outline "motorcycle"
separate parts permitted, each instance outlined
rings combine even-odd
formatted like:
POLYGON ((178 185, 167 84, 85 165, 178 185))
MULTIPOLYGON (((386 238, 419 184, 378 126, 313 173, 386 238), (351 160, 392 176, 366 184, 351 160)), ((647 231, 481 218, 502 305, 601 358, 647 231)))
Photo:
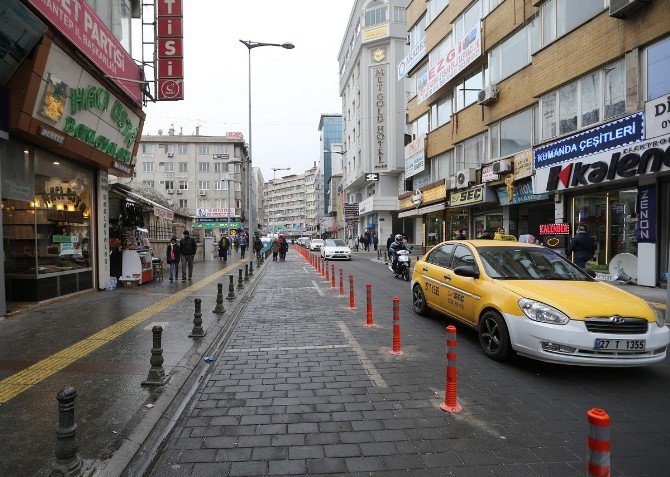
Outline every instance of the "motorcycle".
POLYGON ((394 277, 403 279, 406 281, 410 281, 410 265, 411 261, 410 256, 410 251, 406 250, 400 250, 396 253, 398 257, 396 268, 394 272, 394 277))

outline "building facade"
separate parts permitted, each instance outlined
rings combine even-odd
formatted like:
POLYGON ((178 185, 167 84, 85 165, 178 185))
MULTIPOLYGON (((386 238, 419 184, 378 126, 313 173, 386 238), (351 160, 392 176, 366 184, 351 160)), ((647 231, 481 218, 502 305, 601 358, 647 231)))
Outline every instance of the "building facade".
POLYGON ((399 196, 400 216, 413 220, 426 248, 453 237, 463 228, 470 238, 501 229, 526 241, 537 240, 565 254, 565 246, 581 224, 594 239, 598 248, 588 265, 606 279, 620 276, 623 271, 643 285, 654 286, 668 278, 668 215, 658 213, 670 200, 668 102, 670 91, 670 2, 617 2, 605 0, 585 0, 578 5, 561 0, 518 2, 507 0, 448 1, 442 0, 412 0, 407 9, 409 52, 397 70, 406 76, 410 93, 407 107, 411 141, 405 149, 406 191, 399 196))
MULTIPOLYGON (((265 213, 264 195, 263 191, 264 187, 264 179, 260 168, 256 167, 252 167, 252 190, 251 194, 252 200, 252 210, 255 214, 254 219, 255 224, 266 224, 267 220, 265 213)), ((259 228, 263 228, 260 225, 259 228)))
POLYGON ((265 183, 263 189, 264 199, 266 234, 284 233, 296 236, 306 232, 306 210, 305 201, 306 177, 304 173, 299 175, 293 174, 279 178, 275 178, 265 183))
MULTIPOLYGON (((333 157, 332 145, 342 143, 342 114, 322 114, 320 118, 318 130, 320 134, 321 166, 323 177, 323 183, 327 185, 332 175, 337 172, 334 172, 335 162, 339 163, 340 157, 333 157)), ((327 187, 324 193, 324 213, 328 216, 331 212, 330 204, 331 202, 330 192, 327 187)))
POLYGON ((172 206, 188 210, 190 214, 196 217, 193 227, 205 229, 205 236, 216 236, 227 230, 239 231, 246 227, 247 204, 244 184, 246 184, 244 170, 247 159, 247 149, 241 133, 228 133, 224 136, 201 136, 197 127, 194 135, 175 134, 174 128, 170 128, 168 134, 146 135, 142 136, 134 180, 153 187, 166 196, 172 206))
POLYGON ((110 274, 110 241, 108 172, 131 176, 144 120, 141 72, 130 55, 131 10, 139 13, 139 2, 101 2, 95 6, 83 1, 77 9, 52 7, 48 2, 7 0, 0 7, 1 56, 0 79, 0 192, 2 196, 2 241, 4 264, 0 278, 0 314, 20 310, 22 304, 39 302, 88 290, 106 287, 110 274), (79 40, 79 31, 95 31, 97 35, 86 42, 79 40), (137 81, 119 81, 119 76, 137 81))
POLYGON ((342 182, 347 203, 359 205, 359 219, 349 227, 347 239, 368 232, 382 235, 391 231, 397 222, 398 196, 403 181, 404 161, 403 151, 406 122, 405 108, 406 102, 404 79, 398 79, 396 72, 398 63, 405 57, 406 29, 406 1, 394 0, 356 0, 354 4, 338 56, 343 121, 344 166, 342 182))

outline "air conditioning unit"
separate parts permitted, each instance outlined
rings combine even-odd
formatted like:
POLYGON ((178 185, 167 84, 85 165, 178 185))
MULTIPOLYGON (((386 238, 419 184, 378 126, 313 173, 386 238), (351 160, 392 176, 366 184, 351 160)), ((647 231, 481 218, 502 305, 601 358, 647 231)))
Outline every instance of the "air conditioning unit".
POLYGON ((168 152, 167 155, 167 157, 173 157, 174 155, 174 153, 170 152, 168 152))
POLYGON ((179 189, 175 191, 177 192, 175 193, 179 194, 183 194, 183 190, 179 189))
POLYGON ((453 176, 447 179, 447 185, 448 189, 456 189, 457 187, 457 177, 455 176, 453 176))
POLYGON ((482 105, 486 105, 491 104, 497 100, 498 90, 497 86, 494 84, 488 84, 485 88, 479 91, 478 96, 478 104, 482 105))
POLYGON ((625 18, 629 13, 651 2, 648 0, 610 0, 609 12, 609 16, 621 19, 625 18))
POLYGON ((170 194, 174 194, 175 190, 173 189, 167 189, 167 193, 170 194))
POLYGON ((206 190, 200 190, 199 193, 199 195, 204 196, 206 195, 206 190))
POLYGON ((476 168, 468 168, 457 171, 456 176, 456 188, 460 189, 469 187, 468 186, 476 181, 476 168))
POLYGON ((492 169, 494 173, 499 174, 507 172, 510 172, 512 169, 512 160, 510 159, 505 159, 500 161, 496 162, 492 165, 492 169))

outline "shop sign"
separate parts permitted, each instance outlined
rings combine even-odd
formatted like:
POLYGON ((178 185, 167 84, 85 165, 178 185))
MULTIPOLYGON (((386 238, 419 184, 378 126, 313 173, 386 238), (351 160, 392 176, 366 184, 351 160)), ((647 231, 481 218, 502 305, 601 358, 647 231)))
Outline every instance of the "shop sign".
POLYGON ((482 182, 488 182, 495 181, 499 179, 499 175, 497 173, 493 172, 493 165, 491 164, 482 168, 482 182))
POLYGON ((638 187, 637 202, 638 218, 636 230, 636 238, 638 243, 656 243, 656 184, 651 184, 638 187))
POLYGON ((500 204, 503 205, 509 205, 535 201, 545 200, 549 199, 548 194, 533 194, 532 180, 525 180, 527 181, 522 181, 511 187, 507 186, 508 185, 498 187, 497 191, 500 204), (512 193, 510 199, 510 188, 512 193))
POLYGON ((38 133, 39 135, 47 138, 61 145, 64 143, 65 138, 66 137, 42 126, 39 127, 38 133))
POLYGON ((409 178, 425 170, 425 136, 421 136, 405 146, 405 179, 409 178))
POLYGON ((243 133, 241 132, 226 132, 226 141, 244 141, 243 133))
POLYGON ((84 221, 83 213, 78 211, 71 211, 52 209, 47 209, 47 221, 59 222, 74 223, 82 224, 84 221))
POLYGON ((66 235, 53 235, 51 239, 52 243, 78 243, 79 241, 79 237, 75 235, 74 236, 66 235))
POLYGON ((462 191, 452 192, 450 198, 450 205, 454 207, 477 204, 480 203, 489 203, 495 201, 491 189, 488 188, 483 184, 462 191))
POLYGON ((535 193, 541 193, 571 189, 576 187, 634 178, 638 176, 670 170, 670 134, 650 140, 641 142, 583 158, 578 161, 546 168, 537 169, 535 175, 535 193))
POLYGON ((417 207, 422 203, 423 199, 423 194, 418 188, 413 195, 411 197, 411 202, 415 205, 413 206, 417 207))
POLYGON ((157 53, 157 64, 155 70, 157 74, 156 100, 163 101, 184 100, 183 67, 183 55, 182 0, 157 0, 157 22, 158 22, 156 47, 157 53))
POLYGON ((514 173, 516 178, 520 179, 532 176, 533 174, 533 160, 532 151, 529 149, 513 155, 514 173))
POLYGON ((73 243, 61 243, 59 247, 60 249, 60 255, 74 255, 75 251, 73 243))
POLYGON ((381 26, 368 29, 364 30, 363 35, 363 42, 369 41, 383 37, 387 36, 389 31, 389 27, 388 23, 381 26))
POLYGON ((97 240, 98 272, 98 288, 105 288, 110 277, 110 249, 109 226, 109 183, 107 171, 102 170, 98 170, 97 193, 97 240))
POLYGON ((174 219, 174 212, 171 210, 167 209, 163 207, 154 206, 153 214, 157 217, 172 220, 174 219))
POLYGON ((369 182, 374 182, 379 181, 379 174, 377 173, 370 173, 366 174, 366 181, 369 182))
POLYGON ((400 81, 406 76, 407 72, 411 70, 424 57, 426 53, 426 41, 425 36, 409 53, 406 57, 401 60, 398 66, 398 81, 400 81))
POLYGON ((219 228, 228 230, 229 225, 231 230, 234 229, 242 229, 242 224, 238 221, 231 221, 230 223, 226 222, 221 222, 220 219, 212 219, 203 218, 197 219, 194 225, 195 228, 203 228, 208 229, 219 228))
POLYGON ((535 149, 533 153, 534 157, 534 166, 536 170, 609 150, 640 141, 644 139, 644 114, 640 112, 605 124, 535 149))
POLYGON ((113 160, 113 167, 116 169, 129 175, 132 173, 131 168, 125 164, 122 163, 115 160, 114 162, 113 160))
POLYGON ((371 116, 373 118, 374 139, 371 143, 371 156, 376 158, 374 168, 386 168, 386 158, 388 153, 387 136, 387 112, 388 108, 387 101, 387 90, 388 84, 387 79, 388 65, 382 66, 376 66, 372 69, 371 82, 372 82, 371 89, 373 93, 371 96, 371 116))
POLYGON ((670 133, 670 96, 664 96, 645 103, 646 135, 647 140, 661 135, 670 133))
POLYGON ((106 77, 129 96, 138 105, 142 105, 141 76, 140 70, 130 55, 102 21, 87 1, 75 0, 28 0, 45 18, 67 38, 95 65, 103 72, 106 77))
POLYGON ((347 220, 352 219, 353 219, 357 220, 359 216, 359 203, 345 203, 344 206, 344 215, 347 220))
POLYGON ((230 216, 236 216, 237 209, 233 208, 227 209, 229 208, 198 208, 196 211, 197 218, 210 217, 226 218, 230 212, 230 216))
POLYGON ((482 54, 482 47, 480 27, 480 22, 476 22, 476 25, 466 34, 464 38, 457 42, 455 46, 443 56, 437 59, 436 64, 431 64, 427 72, 418 79, 418 84, 419 88, 417 101, 419 105, 462 71, 482 54))
POLYGON ((539 228, 540 234, 541 236, 548 235, 570 235, 570 223, 554 223, 552 224, 541 224, 539 228))

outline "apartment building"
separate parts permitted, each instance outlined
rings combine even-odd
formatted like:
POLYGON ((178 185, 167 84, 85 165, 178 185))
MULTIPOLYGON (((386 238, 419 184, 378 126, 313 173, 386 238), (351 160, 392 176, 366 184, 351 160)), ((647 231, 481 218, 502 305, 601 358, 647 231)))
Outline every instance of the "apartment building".
MULTIPOLYGON (((327 185, 331 177, 334 173, 334 167, 333 163, 340 163, 340 156, 332 151, 332 145, 342 143, 342 114, 322 114, 320 118, 318 129, 320 134, 321 156, 321 161, 323 176, 323 183, 327 185)), ((324 194, 324 213, 329 215, 331 211, 330 206, 331 199, 329 189, 326 187, 324 194)))
POLYGON ((247 157, 247 149, 242 134, 237 132, 229 133, 224 136, 201 136, 197 127, 194 135, 175 134, 174 128, 170 128, 167 135, 159 131, 158 135, 142 135, 136 166, 136 176, 133 180, 138 181, 155 188, 167 197, 171 205, 186 209, 195 217, 194 228, 205 228, 207 235, 211 235, 213 231, 220 232, 230 229, 240 230, 249 226, 245 222, 248 215, 246 201, 247 182, 245 168, 247 157))
POLYGON ((396 66, 405 57, 406 29, 406 11, 407 1, 395 0, 355 0, 338 56, 343 120, 344 166, 342 182, 348 204, 359 204, 359 218, 357 224, 350 226, 349 235, 356 236, 368 231, 382 235, 390 232, 397 220, 398 194, 402 189, 404 165, 403 149, 406 124, 405 111, 406 101, 404 80, 396 77, 396 66))
POLYGON ((292 174, 279 178, 275 178, 265 183, 263 189, 266 232, 269 234, 282 233, 293 235, 298 235, 304 232, 306 228, 305 185, 305 173, 301 174, 292 174))
POLYGON ((615 278, 622 270, 621 253, 635 257, 625 270, 641 284, 652 286, 668 278, 668 216, 655 212, 670 201, 669 119, 670 69, 670 2, 644 2, 633 0, 524 0, 412 0, 407 9, 409 53, 399 65, 398 73, 406 76, 409 93, 408 122, 412 140, 405 149, 405 193, 399 196, 400 217, 416 220, 415 228, 426 248, 453 237, 462 227, 472 238, 500 228, 525 240, 537 240, 562 252, 579 224, 596 240, 597 250, 588 266, 605 278, 615 278))

